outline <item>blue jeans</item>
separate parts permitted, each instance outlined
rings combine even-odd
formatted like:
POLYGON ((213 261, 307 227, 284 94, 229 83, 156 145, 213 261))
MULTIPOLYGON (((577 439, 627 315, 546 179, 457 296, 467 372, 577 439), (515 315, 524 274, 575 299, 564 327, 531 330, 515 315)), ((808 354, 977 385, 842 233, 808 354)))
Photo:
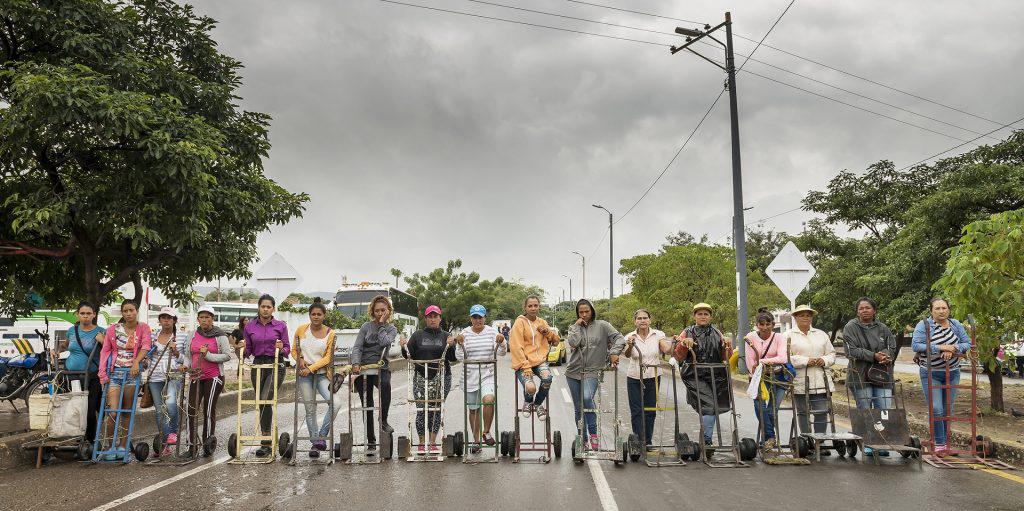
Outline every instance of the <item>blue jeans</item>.
POLYGON ((769 392, 769 399, 765 401, 759 399, 754 401, 755 414, 759 421, 761 429, 761 434, 759 440, 768 440, 777 438, 777 424, 775 408, 780 404, 785 394, 785 388, 778 386, 766 384, 769 392))
POLYGON ((879 387, 867 384, 855 386, 852 389, 856 404, 857 409, 865 410, 873 408, 883 410, 892 409, 892 399, 893 393, 891 388, 879 387))
POLYGON ((329 434, 331 424, 334 420, 341 406, 341 394, 331 394, 329 386, 330 382, 325 374, 310 374, 309 376, 296 376, 296 386, 305 409, 305 419, 307 428, 311 441, 322 440, 329 434), (314 390, 328 403, 328 410, 323 419, 321 427, 317 431, 316 406, 314 402, 315 397, 314 390))
POLYGON ((635 435, 642 438, 646 445, 651 445, 652 441, 656 415, 656 411, 645 411, 644 408, 652 408, 656 406, 656 393, 655 378, 642 379, 643 386, 641 390, 641 379, 626 378, 632 430, 635 435))
POLYGON ((822 392, 813 394, 794 394, 793 398, 801 434, 812 433, 812 425, 813 427, 813 433, 826 433, 829 425, 829 393, 822 392))
POLYGON ((919 374, 922 381, 922 387, 929 393, 933 410, 934 424, 934 441, 936 445, 946 445, 948 434, 948 420, 944 419, 953 415, 953 404, 956 398, 958 389, 954 388, 950 389, 934 388, 940 385, 958 385, 960 380, 960 369, 951 369, 949 373, 949 379, 947 383, 945 370, 935 370, 929 371, 924 368, 919 368, 919 374))
POLYGON ((532 403, 537 406, 542 405, 549 391, 553 377, 546 362, 532 368, 533 376, 529 379, 536 384, 536 378, 541 380, 535 395, 528 394, 525 388, 526 378, 521 369, 516 371, 515 375, 520 384, 523 386, 524 398, 525 403, 532 403), (546 371, 547 377, 541 377, 546 371))
MULTIPOLYGON (((580 424, 581 413, 583 408, 590 409, 596 409, 594 398, 598 387, 598 379, 595 377, 588 377, 583 381, 569 377, 566 380, 574 406, 576 424, 580 424), (582 396, 582 407, 580 402, 582 396)), ((585 412, 584 416, 585 428, 590 435, 597 435, 597 418, 595 412, 585 412)))
POLYGON ((701 415, 701 422, 703 430, 703 439, 705 444, 710 444, 712 441, 713 434, 717 420, 717 415, 701 415))
POLYGON ((166 381, 149 382, 150 390, 152 395, 158 430, 165 436, 174 433, 178 433, 180 413, 178 403, 178 394, 182 385, 182 380, 178 379, 170 379, 166 381))

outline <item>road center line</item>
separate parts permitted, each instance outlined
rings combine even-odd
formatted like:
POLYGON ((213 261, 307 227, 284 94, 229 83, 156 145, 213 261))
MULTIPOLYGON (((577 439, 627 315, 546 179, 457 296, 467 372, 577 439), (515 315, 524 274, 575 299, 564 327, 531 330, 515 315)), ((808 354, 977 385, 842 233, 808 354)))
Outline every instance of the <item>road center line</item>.
POLYGON ((565 403, 572 403, 571 397, 569 393, 566 388, 562 387, 561 390, 562 396, 565 403))
POLYGON ((197 467, 137 491, 98 507, 92 511, 105 511, 111 509, 157 490, 208 469, 224 463, 230 459, 229 456, 223 456, 210 463, 197 467))
POLYGON ((600 500, 603 511, 618 511, 618 508, 606 479, 598 461, 592 459, 587 461, 588 466, 600 500))

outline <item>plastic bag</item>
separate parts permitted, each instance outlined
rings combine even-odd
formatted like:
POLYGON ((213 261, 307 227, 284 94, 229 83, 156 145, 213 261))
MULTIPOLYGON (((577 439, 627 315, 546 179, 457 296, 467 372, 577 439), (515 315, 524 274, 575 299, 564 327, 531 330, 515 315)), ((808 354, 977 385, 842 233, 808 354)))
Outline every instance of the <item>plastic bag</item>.
POLYGON ((55 438, 80 436, 85 434, 87 420, 88 392, 73 392, 55 395, 50 413, 50 419, 48 428, 48 435, 55 438))
POLYGON ((762 381, 763 364, 758 364, 751 376, 749 384, 746 392, 748 397, 753 400, 759 399, 762 381))

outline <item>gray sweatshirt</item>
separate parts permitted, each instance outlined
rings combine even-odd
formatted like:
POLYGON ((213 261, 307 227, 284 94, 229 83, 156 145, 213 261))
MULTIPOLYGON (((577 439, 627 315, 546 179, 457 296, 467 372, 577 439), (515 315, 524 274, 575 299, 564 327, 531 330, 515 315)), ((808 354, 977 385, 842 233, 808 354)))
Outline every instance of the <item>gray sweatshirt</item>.
POLYGON ((589 370, 596 370, 606 367, 610 354, 618 355, 623 351, 625 344, 625 339, 611 324, 606 321, 598 319, 587 325, 581 326, 574 323, 569 327, 566 341, 571 350, 570 356, 567 362, 565 373, 566 377, 581 380, 584 366, 589 370))
POLYGON ((885 352, 891 359, 895 360, 896 354, 896 339, 890 329, 882 323, 875 321, 867 325, 860 323, 858 319, 854 318, 845 325, 843 330, 844 350, 849 361, 850 373, 856 373, 864 379, 864 373, 875 359, 874 355, 878 352, 885 352))
POLYGON ((397 335, 397 328, 390 323, 382 325, 368 320, 361 326, 351 352, 350 360, 353 365, 361 365, 376 364, 382 360, 386 366, 388 361, 386 354, 397 335))

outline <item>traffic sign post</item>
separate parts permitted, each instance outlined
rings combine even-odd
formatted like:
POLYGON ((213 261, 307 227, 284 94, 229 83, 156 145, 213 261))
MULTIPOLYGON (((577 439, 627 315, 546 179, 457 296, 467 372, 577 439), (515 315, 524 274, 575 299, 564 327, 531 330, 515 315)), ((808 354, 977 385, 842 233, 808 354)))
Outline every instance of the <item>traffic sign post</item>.
MULTIPOLYGON (((796 308, 796 298, 806 287, 816 273, 815 269, 794 243, 790 240, 768 266, 766 272, 769 277, 790 301, 790 313, 796 308)), ((791 324, 794 328, 793 320, 791 315, 791 324)))

